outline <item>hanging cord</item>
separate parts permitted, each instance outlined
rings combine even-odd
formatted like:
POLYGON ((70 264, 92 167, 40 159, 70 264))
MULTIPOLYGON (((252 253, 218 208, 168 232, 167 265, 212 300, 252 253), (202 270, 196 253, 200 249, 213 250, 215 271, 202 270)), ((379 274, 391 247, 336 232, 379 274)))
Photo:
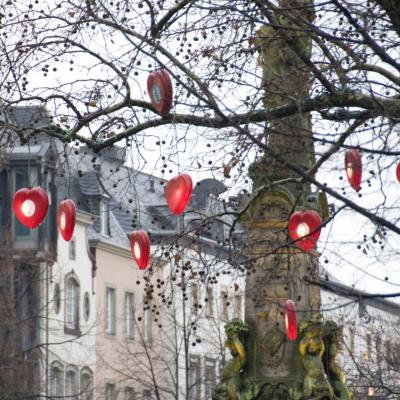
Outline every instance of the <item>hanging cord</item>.
POLYGON ((177 160, 178 175, 180 175, 181 171, 180 165, 180 161, 178 145, 178 137, 177 130, 175 127, 175 133, 174 137, 175 143, 175 148, 177 160))
POLYGON ((71 180, 70 167, 69 160, 67 154, 67 144, 64 145, 65 162, 67 169, 66 173, 65 174, 67 179, 68 193, 68 198, 71 198, 71 180))
MULTIPOLYGON (((139 230, 141 229, 141 217, 140 219, 141 214, 139 198, 138 193, 136 189, 136 185, 135 185, 137 181, 135 176, 135 167, 132 161, 132 164, 131 173, 128 172, 128 181, 133 191, 133 198, 136 215, 136 229, 139 230)), ((133 151, 133 146, 131 146, 131 160, 133 155, 132 153, 133 151)))
POLYGON ((136 180, 135 178, 135 182, 132 183, 134 192, 134 198, 136 209, 136 221, 137 229, 140 230, 141 230, 141 215, 140 204, 138 196, 138 193, 136 189, 136 180))
POLYGON ((31 160, 30 145, 29 140, 27 144, 28 148, 28 172, 27 181, 27 185, 30 190, 31 186, 31 160))

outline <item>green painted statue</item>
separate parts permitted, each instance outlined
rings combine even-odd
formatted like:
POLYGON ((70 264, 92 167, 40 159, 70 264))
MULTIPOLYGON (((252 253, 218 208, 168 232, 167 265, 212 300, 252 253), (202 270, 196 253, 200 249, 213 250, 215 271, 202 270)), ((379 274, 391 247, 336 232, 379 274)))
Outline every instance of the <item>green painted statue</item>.
POLYGON ((232 358, 228 361, 221 374, 221 382, 214 390, 212 400, 289 400, 293 399, 300 400, 352 400, 352 395, 346 386, 345 376, 336 359, 340 349, 339 343, 342 337, 342 330, 334 321, 327 321, 324 325, 318 316, 303 322, 300 327, 300 335, 298 345, 298 356, 303 367, 302 371, 303 381, 302 390, 294 390, 288 386, 284 379, 280 382, 257 382, 248 377, 245 378, 248 359, 246 348, 247 336, 249 332, 249 326, 237 318, 225 325, 226 339, 225 345, 230 351, 232 358))
POLYGON ((352 400, 352 395, 346 385, 346 378, 341 368, 337 362, 336 357, 340 350, 340 343, 342 339, 342 329, 333 321, 327 321, 325 324, 325 333, 324 337, 325 343, 325 351, 323 356, 323 360, 326 373, 333 389, 337 400, 352 400))
POLYGON ((228 361, 221 374, 221 383, 215 388, 212 399, 215 400, 244 400, 245 398, 240 393, 242 388, 241 373, 247 361, 247 355, 245 347, 245 338, 248 332, 248 328, 247 324, 238 319, 234 319, 225 325, 225 330, 227 338, 225 344, 230 351, 232 359, 228 361))
POLYGON ((305 372, 303 391, 304 399, 323 400, 334 400, 335 398, 333 390, 326 375, 322 358, 325 351, 324 336, 324 325, 318 320, 311 320, 303 322, 300 328, 301 340, 300 338, 299 350, 300 356, 305 372))

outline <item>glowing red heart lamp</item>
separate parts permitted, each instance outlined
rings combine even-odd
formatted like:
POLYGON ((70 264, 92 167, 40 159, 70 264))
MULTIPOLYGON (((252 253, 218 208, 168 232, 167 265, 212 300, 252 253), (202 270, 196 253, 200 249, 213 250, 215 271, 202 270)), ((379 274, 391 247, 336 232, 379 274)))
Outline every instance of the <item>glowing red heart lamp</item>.
POLYGON ((135 261, 140 269, 144 270, 148 266, 150 257, 150 241, 147 233, 143 230, 139 230, 131 233, 130 238, 130 245, 132 256, 135 261))
POLYGON ((173 92, 172 83, 168 72, 164 69, 160 69, 149 74, 147 81, 147 88, 151 101, 151 103, 155 109, 157 113, 163 116, 167 115, 169 113, 172 106, 172 100, 173 92))
POLYGON ((347 178, 350 185, 354 190, 359 191, 361 187, 362 173, 362 164, 361 155, 360 151, 356 149, 352 149, 345 152, 345 166, 347 178))
POLYGON ((289 220, 288 224, 288 228, 289 234, 292 239, 296 241, 296 245, 301 248, 307 252, 310 252, 315 246, 317 242, 320 235, 320 228, 322 224, 322 220, 317 212, 313 210, 308 210, 304 212, 298 211, 292 214, 289 220))
POLYGON ((66 199, 59 204, 57 218, 57 224, 60 232, 62 236, 65 241, 69 241, 72 237, 74 232, 76 216, 76 209, 74 201, 71 199, 66 199))
POLYGON ((48 197, 45 191, 39 187, 32 188, 23 188, 19 190, 14 194, 13 205, 14 212, 18 220, 25 226, 31 229, 35 228, 42 222, 46 215, 49 204, 48 197))
POLYGON ((287 336, 290 341, 295 341, 297 338, 297 322, 295 304, 293 300, 289 299, 288 299, 285 304, 285 320, 286 332, 287 336))
POLYGON ((396 168, 396 176, 399 183, 400 183, 400 163, 399 163, 396 168))
POLYGON ((165 188, 165 195, 169 209, 177 216, 183 213, 187 206, 190 200, 192 193, 193 185, 191 177, 187 174, 182 174, 170 180, 165 188))

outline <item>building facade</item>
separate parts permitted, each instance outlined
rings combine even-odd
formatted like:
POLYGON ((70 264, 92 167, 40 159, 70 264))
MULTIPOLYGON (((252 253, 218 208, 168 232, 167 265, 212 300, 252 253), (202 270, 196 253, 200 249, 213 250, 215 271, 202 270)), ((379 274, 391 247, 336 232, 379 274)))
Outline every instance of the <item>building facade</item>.
MULTIPOLYGON (((43 136, 26 146, 5 147, 0 160, 0 226, 3 239, 1 256, 2 296, 2 339, 0 357, 0 390, 13 400, 35 395, 91 400, 174 399, 208 400, 229 355, 225 347, 224 324, 234 318, 244 319, 245 278, 246 270, 240 267, 240 257, 233 259, 226 240, 230 234, 228 221, 209 217, 224 209, 217 197, 224 190, 223 185, 211 179, 202 181, 194 189, 190 207, 183 217, 175 217, 169 211, 164 198, 165 180, 134 170, 126 165, 124 150, 116 147, 95 155, 85 148, 69 148, 43 136), (13 216, 11 205, 12 193, 24 186, 41 186, 49 193, 50 207, 45 220, 37 229, 27 230, 13 216), (130 232, 137 229, 145 229, 151 237, 151 263, 146 272, 139 270, 132 259, 128 240, 130 232), (73 239, 66 243, 56 230, 57 203, 66 198, 72 198, 77 206, 77 219, 73 239)), ((393 355, 399 347, 398 323, 400 307, 395 304, 349 288, 337 281, 321 279, 323 315, 344 325, 343 365, 357 398, 395 395, 400 370, 393 355), (382 381, 389 387, 382 390, 382 381)), ((48 123, 49 115, 39 107, 15 108, 13 117, 23 129, 48 123)))

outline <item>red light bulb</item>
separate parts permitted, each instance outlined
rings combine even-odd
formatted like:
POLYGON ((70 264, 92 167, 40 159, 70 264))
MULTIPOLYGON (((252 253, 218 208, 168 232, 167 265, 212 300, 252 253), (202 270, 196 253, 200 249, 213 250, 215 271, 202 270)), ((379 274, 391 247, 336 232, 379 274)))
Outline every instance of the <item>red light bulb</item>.
POLYGON ((296 241, 295 244, 299 247, 308 252, 312 250, 315 246, 317 242, 320 235, 320 228, 322 224, 322 220, 317 212, 313 210, 309 210, 304 212, 298 211, 292 214, 289 220, 288 224, 288 228, 289 234, 292 239, 296 241))
POLYGON ((176 177, 171 179, 168 183, 165 188, 165 195, 169 209, 171 210, 173 214, 178 215, 182 214, 186 208, 190 200, 192 194, 193 184, 190 175, 186 174, 181 174, 176 177))
POLYGON ((14 212, 18 220, 25 226, 31 229, 35 228, 42 222, 46 215, 49 204, 48 198, 46 193, 41 187, 36 187, 32 188, 23 188, 19 190, 14 194, 13 205, 14 212))
POLYGON ((137 264, 139 268, 143 270, 147 268, 150 260, 150 241, 147 233, 143 230, 139 230, 131 233, 130 238, 130 244, 132 256, 134 260, 137 264))
POLYGON ((76 216, 76 209, 75 204, 72 199, 66 199, 60 203, 58 208, 57 219, 57 224, 60 232, 65 241, 69 241, 72 237, 74 232, 76 216))

